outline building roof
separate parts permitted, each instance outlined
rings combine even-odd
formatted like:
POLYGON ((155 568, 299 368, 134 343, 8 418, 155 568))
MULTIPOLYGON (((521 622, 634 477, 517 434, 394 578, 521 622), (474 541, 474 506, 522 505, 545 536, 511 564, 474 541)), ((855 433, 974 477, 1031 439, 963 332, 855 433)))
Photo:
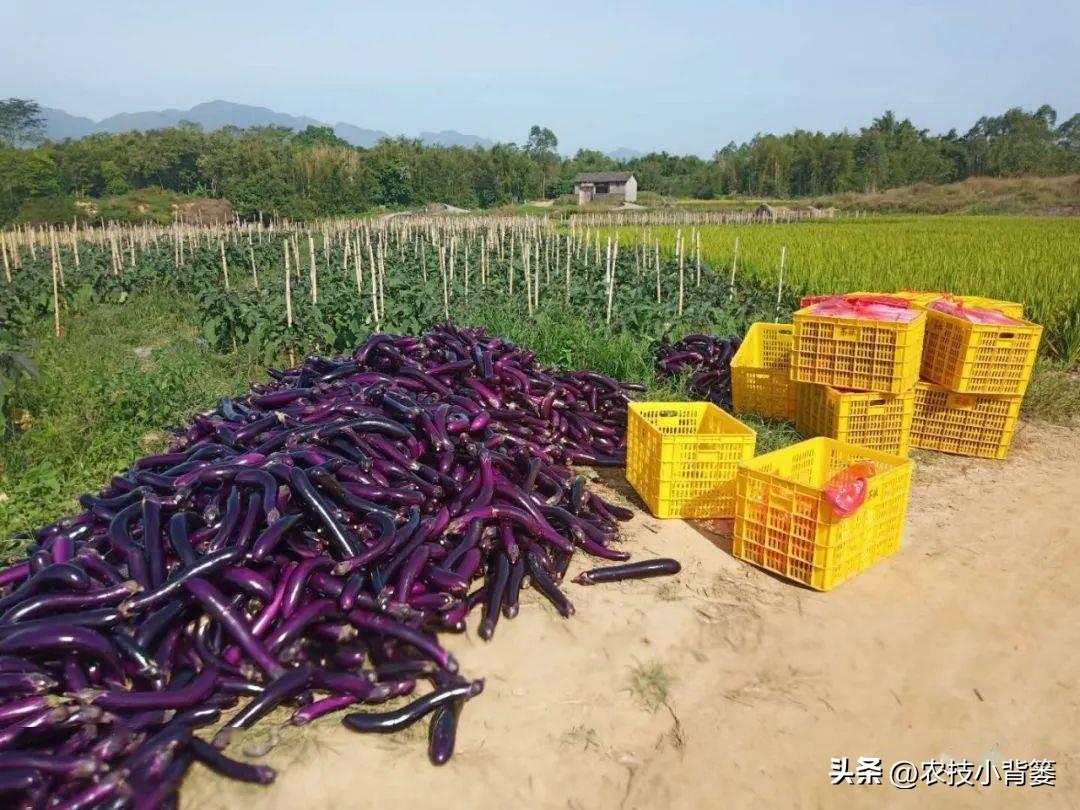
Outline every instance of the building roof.
POLYGON ((633 176, 633 172, 597 172, 593 173, 583 173, 576 176, 572 182, 576 183, 624 183, 633 176))

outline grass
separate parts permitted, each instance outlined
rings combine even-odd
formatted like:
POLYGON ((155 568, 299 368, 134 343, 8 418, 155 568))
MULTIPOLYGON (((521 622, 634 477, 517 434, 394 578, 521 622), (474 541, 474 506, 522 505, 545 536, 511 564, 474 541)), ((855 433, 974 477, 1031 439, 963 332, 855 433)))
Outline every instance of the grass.
POLYGON ((1080 174, 1056 177, 985 178, 973 177, 953 184, 933 185, 924 183, 872 193, 849 193, 819 197, 806 202, 822 207, 832 206, 847 210, 894 214, 1080 214, 1080 174))
MULTIPOLYGON (((36 336, 39 377, 21 384, 13 400, 18 428, 0 444, 0 534, 4 542, 15 533, 36 528, 77 509, 76 497, 84 492, 98 490, 139 456, 159 451, 168 442, 164 428, 185 421, 194 411, 211 407, 221 395, 245 391, 249 380, 263 377, 261 369, 245 354, 223 355, 211 351, 194 333, 191 302, 154 295, 133 297, 126 304, 93 306, 72 320, 68 334, 60 341, 48 334, 46 323, 36 336)), ((0 542, 0 555, 13 550, 0 542)))
POLYGON ((673 683, 673 678, 663 663, 659 661, 653 661, 645 664, 639 663, 631 669, 629 687, 632 694, 647 707, 652 711, 667 703, 673 683))
POLYGON ((1030 419, 1037 419, 1056 424, 1069 426, 1074 425, 1080 420, 1080 374, 1076 371, 1068 371, 1045 363, 1037 366, 1023 401, 1022 410, 1023 416, 1030 419))
MULTIPOLYGON (((98 198, 76 198, 69 195, 30 198, 21 207, 17 216, 18 222, 41 223, 45 222, 60 223, 70 222, 75 216, 82 222, 99 220, 109 222, 170 224, 174 222, 177 208, 191 203, 197 209, 207 206, 215 208, 221 205, 219 201, 197 195, 189 195, 162 189, 158 187, 147 187, 115 195, 98 198)), ((190 217, 194 222, 197 215, 190 217)))
POLYGON ((844 211, 895 215, 918 214, 1009 215, 1074 215, 1080 212, 1080 174, 1055 177, 1028 176, 1013 178, 972 177, 959 182, 939 185, 922 183, 875 192, 851 192, 802 198, 768 199, 736 196, 707 200, 665 197, 645 191, 639 192, 638 203, 651 207, 675 207, 692 211, 734 212, 752 210, 763 203, 802 210, 809 206, 824 208, 834 207, 844 211))

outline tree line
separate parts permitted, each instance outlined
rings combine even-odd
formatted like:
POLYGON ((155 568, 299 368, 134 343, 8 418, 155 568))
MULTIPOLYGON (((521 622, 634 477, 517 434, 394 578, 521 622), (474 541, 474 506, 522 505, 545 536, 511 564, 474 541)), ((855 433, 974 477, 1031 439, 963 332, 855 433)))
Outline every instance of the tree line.
POLYGON ((97 135, 57 142, 43 140, 40 110, 32 100, 0 100, 0 222, 31 218, 28 212, 55 211, 57 219, 74 209, 76 199, 109 197, 145 187, 159 187, 167 191, 227 198, 241 217, 273 216, 303 219, 441 202, 467 208, 485 208, 571 193, 573 176, 584 171, 625 170, 635 172, 641 190, 666 196, 705 199, 734 196, 781 197, 817 196, 850 191, 872 191, 918 183, 947 183, 974 176, 1058 175, 1080 171, 1080 113, 1059 124, 1056 111, 1046 104, 1032 113, 1015 107, 999 116, 981 118, 965 133, 934 134, 888 112, 857 132, 822 133, 799 130, 783 135, 761 134, 742 144, 729 143, 709 159, 659 152, 620 162, 594 150, 580 150, 570 158, 557 154, 558 139, 551 130, 534 125, 524 145, 501 143, 488 148, 426 146, 405 138, 387 139, 370 148, 352 147, 324 126, 297 132, 283 127, 226 128, 206 133, 193 124, 155 131, 97 135))

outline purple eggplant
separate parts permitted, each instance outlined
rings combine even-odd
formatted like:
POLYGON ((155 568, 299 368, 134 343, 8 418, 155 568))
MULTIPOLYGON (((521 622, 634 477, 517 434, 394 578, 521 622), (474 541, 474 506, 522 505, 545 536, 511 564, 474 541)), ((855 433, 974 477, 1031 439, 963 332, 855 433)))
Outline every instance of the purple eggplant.
POLYGON ((575 583, 585 585, 619 581, 626 579, 640 579, 678 574, 682 567, 677 560, 666 558, 659 558, 620 565, 594 569, 583 572, 574 579, 575 583))
POLYGON ((483 691, 483 680, 477 680, 470 683, 463 683, 437 689, 397 710, 379 713, 357 712, 346 715, 343 719, 344 725, 354 731, 363 732, 390 733, 403 730, 442 705, 475 697, 483 691))

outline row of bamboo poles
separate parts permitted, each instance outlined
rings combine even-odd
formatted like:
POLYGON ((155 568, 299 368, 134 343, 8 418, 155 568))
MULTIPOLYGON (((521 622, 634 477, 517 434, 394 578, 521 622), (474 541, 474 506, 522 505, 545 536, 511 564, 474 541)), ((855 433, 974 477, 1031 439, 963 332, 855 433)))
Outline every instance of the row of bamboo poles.
MULTIPOLYGON (((575 267, 602 269, 606 323, 612 323, 619 251, 633 250, 636 281, 654 273, 656 303, 663 304, 661 243, 646 225, 633 233, 629 245, 620 245, 620 232, 606 222, 572 219, 566 227, 540 217, 450 216, 393 216, 374 219, 328 219, 305 226, 289 223, 245 223, 226 225, 197 226, 178 221, 170 226, 147 225, 82 227, 77 221, 60 227, 23 226, 0 232, 0 258, 8 284, 28 259, 38 267, 39 254, 49 259, 56 334, 61 335, 59 292, 65 285, 65 263, 78 272, 82 254, 88 247, 107 257, 108 272, 120 277, 143 256, 152 253, 159 264, 166 249, 179 273, 199 251, 211 251, 220 258, 220 280, 226 290, 232 289, 229 256, 246 258, 253 288, 260 286, 256 247, 275 243, 281 246, 287 328, 294 327, 294 298, 305 272, 311 302, 319 303, 319 272, 338 271, 352 275, 358 296, 370 297, 371 314, 378 330, 386 318, 386 259, 417 263, 425 284, 432 272, 439 272, 445 318, 449 319, 452 299, 460 287, 467 305, 470 285, 486 288, 499 277, 508 296, 521 295, 531 316, 562 275, 564 303, 570 305, 575 267)), ((683 314, 688 283, 702 284, 701 230, 694 225, 676 230, 672 259, 677 267, 676 315, 683 314)), ((735 238, 729 284, 733 289, 738 258, 738 242, 735 238)))

